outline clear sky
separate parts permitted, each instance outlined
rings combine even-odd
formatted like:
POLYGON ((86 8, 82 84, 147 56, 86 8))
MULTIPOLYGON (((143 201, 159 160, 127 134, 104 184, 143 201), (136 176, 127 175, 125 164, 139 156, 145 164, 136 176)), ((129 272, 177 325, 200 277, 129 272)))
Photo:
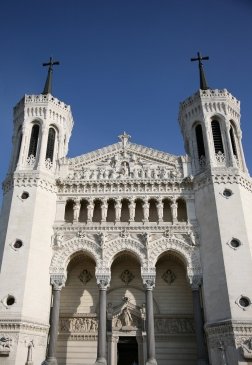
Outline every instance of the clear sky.
POLYGON ((248 168, 252 171, 252 150, 251 146, 252 128, 252 0, 71 0, 45 0, 41 1, 27 0, 10 0, 1 2, 0 9, 0 121, 1 125, 0 146, 0 180, 4 178, 10 158, 12 126, 12 107, 26 94, 39 94, 43 89, 47 70, 40 65, 52 56, 61 62, 60 66, 55 66, 53 85, 53 95, 71 105, 75 124, 69 148, 69 156, 75 156, 116 142, 119 134, 124 130, 130 134, 133 142, 176 154, 184 154, 183 142, 177 121, 179 102, 196 92, 199 87, 197 64, 190 62, 190 58, 196 55, 198 50, 211 58, 205 64, 206 77, 211 88, 226 88, 241 101, 243 142, 248 168))

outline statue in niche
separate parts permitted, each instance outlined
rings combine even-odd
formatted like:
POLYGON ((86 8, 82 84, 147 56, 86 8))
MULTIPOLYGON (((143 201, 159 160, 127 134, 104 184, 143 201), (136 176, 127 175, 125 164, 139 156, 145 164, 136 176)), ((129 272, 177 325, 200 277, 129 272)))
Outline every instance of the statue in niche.
POLYGON ((121 163, 121 167, 119 172, 120 174, 120 176, 124 177, 128 177, 130 174, 129 163, 125 161, 121 163))

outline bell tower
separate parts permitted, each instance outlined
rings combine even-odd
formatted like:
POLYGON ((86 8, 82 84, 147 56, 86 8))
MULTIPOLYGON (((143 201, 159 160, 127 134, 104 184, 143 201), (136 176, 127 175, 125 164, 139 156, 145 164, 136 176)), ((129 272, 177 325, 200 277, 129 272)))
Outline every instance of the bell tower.
POLYGON ((240 114, 240 102, 225 89, 213 89, 208 87, 203 69, 202 60, 207 59, 198 53, 198 57, 191 60, 199 62, 200 80, 200 89, 193 95, 180 104, 179 121, 187 154, 191 157, 194 186, 194 194, 196 215, 200 231, 200 251, 203 274, 202 294, 205 318, 205 328, 207 339, 210 364, 226 363, 230 365, 248 364, 249 355, 247 351, 252 333, 252 291, 250 283, 250 278, 252 274, 252 233, 249 220, 252 214, 252 182, 247 170, 241 141, 240 114))
POLYGON ((1 264, 0 279, 0 333, 10 345, 4 360, 4 364, 25 364, 28 357, 28 350, 33 352, 33 362, 39 364, 44 360, 48 334, 51 291, 49 268, 52 254, 51 241, 55 217, 56 201, 56 180, 58 172, 58 160, 66 156, 73 125, 73 120, 70 107, 52 95, 52 67, 59 63, 50 59, 49 63, 43 65, 49 66, 47 78, 43 92, 38 95, 25 95, 14 108, 14 118, 13 147, 8 174, 3 184, 4 195, 1 215, 0 236, 0 260, 1 264))

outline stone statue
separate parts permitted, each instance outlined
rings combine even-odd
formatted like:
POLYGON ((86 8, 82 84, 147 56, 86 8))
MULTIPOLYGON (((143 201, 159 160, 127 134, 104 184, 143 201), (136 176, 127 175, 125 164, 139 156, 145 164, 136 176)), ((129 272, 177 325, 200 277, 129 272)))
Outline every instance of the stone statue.
POLYGON ((121 211, 122 205, 120 200, 117 200, 115 206, 115 219, 118 223, 120 221, 121 215, 121 211))
POLYGON ((90 201, 87 207, 87 221, 90 222, 91 222, 93 217, 94 205, 92 201, 90 201))
POLYGON ((126 327, 130 327, 132 323, 132 318, 129 310, 128 307, 126 307, 123 309, 122 316, 124 324, 126 327))
POLYGON ((177 211, 178 205, 174 199, 171 205, 171 210, 172 218, 173 222, 176 222, 177 220, 177 211))

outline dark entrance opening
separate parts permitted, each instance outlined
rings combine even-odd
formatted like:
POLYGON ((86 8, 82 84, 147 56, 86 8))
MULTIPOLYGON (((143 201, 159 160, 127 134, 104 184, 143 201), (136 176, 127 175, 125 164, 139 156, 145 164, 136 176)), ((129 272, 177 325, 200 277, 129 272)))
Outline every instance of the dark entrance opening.
POLYGON ((121 336, 123 337, 119 337, 118 345, 117 349, 118 349, 117 359, 118 359, 117 365, 138 365, 138 345, 135 337, 127 337, 121 336))

